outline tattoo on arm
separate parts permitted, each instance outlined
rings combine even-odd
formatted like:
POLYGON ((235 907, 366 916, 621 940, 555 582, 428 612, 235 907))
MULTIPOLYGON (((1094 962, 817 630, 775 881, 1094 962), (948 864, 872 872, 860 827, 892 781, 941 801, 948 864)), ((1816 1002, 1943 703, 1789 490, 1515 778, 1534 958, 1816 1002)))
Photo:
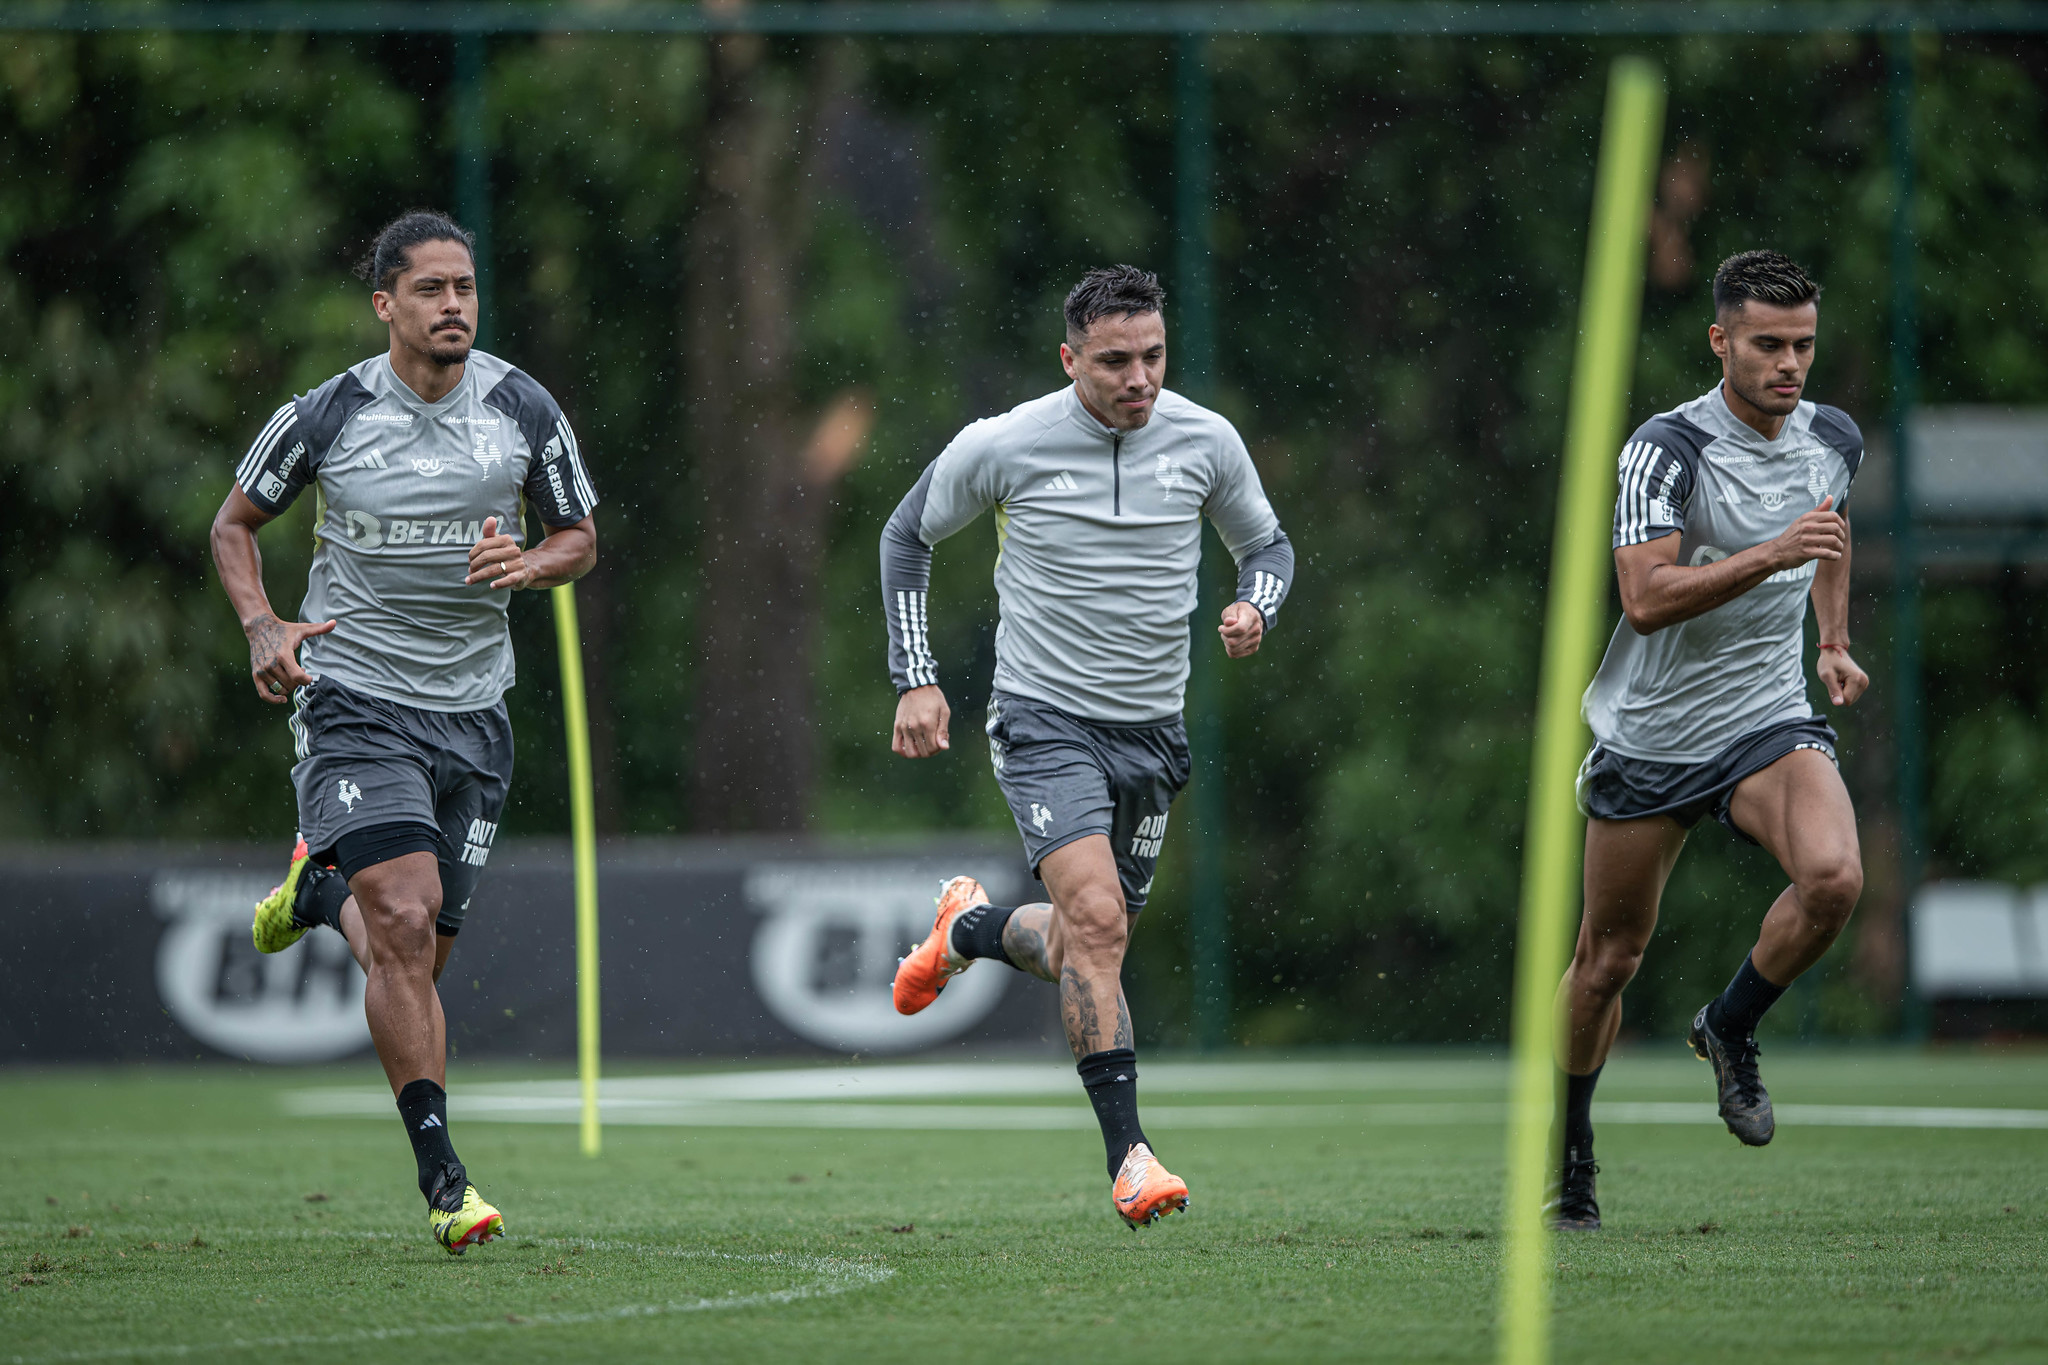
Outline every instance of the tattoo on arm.
POLYGON ((285 628, 273 614, 265 614, 251 623, 247 629, 253 667, 259 670, 275 662, 283 650, 286 637, 285 628))

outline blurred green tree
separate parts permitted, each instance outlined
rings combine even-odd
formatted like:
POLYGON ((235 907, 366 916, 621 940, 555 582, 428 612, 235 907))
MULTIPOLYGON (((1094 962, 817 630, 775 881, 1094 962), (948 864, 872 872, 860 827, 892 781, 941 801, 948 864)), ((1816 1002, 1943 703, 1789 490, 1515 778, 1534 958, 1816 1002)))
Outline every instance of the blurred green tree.
MULTIPOLYGON (((974 527, 938 553, 932 632, 956 714, 954 753, 923 765, 895 761, 873 566, 880 522, 960 425, 1057 387, 1058 299, 1088 264, 1171 261, 1171 50, 1162 40, 774 40, 741 55, 704 40, 584 36, 493 39, 488 107, 496 224, 490 347, 534 372, 569 408, 605 498, 602 566, 583 586, 603 826, 623 833, 805 823, 835 834, 1008 825, 973 741, 992 656, 994 535, 974 527)), ((1218 40, 1219 405, 1240 424, 1303 560, 1299 590, 1267 650, 1226 673, 1231 901, 1242 1036, 1258 1041, 1494 1038, 1504 1027, 1535 651, 1602 76, 1616 44, 1539 39, 1218 40)), ((239 452, 274 405, 384 344, 347 266, 380 221, 415 203, 452 207, 451 51, 443 38, 11 36, 0 47, 0 674, 16 723, 0 733, 0 832, 16 837, 285 838, 292 822, 282 721, 247 696, 241 635, 211 583, 203 533, 239 452)), ((1883 427, 1889 209, 1882 47, 1864 38, 1658 40, 1674 93, 1634 411, 1646 417, 1708 387, 1707 278, 1723 254, 1767 241, 1804 259, 1828 286, 1814 392, 1883 427)), ((1926 400, 2037 403, 2048 380, 2047 43, 1925 40, 1919 132, 1926 400)), ((1927 605, 1935 871, 2035 879, 2048 862, 2030 815, 2047 797, 2037 588, 2016 574, 1937 579, 1927 605)), ((1782 1024, 1879 1025, 1896 978, 1899 894, 1890 859, 1883 537, 1870 523, 1854 625, 1878 689, 1840 723, 1873 871, 1858 939, 1782 1024)), ((1668 1029, 1729 971, 1778 879, 1767 858, 1709 827, 1693 838, 1631 1011, 1631 1028, 1668 1029)), ((535 833, 565 824, 550 624, 541 600, 515 602, 521 773, 506 828, 535 833)), ((1183 871, 1168 854, 1132 990, 1169 1040, 1186 1002, 1183 871)), ((298 602, 311 521, 299 511, 265 540, 279 607, 298 602)))

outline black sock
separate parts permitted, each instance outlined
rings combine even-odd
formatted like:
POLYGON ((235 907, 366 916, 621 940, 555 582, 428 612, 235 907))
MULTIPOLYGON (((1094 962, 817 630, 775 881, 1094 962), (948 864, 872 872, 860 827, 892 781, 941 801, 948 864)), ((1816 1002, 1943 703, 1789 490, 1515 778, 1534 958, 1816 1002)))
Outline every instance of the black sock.
POLYGON ((397 1105, 415 1153, 420 1191, 432 1204, 436 1195, 452 1187, 458 1199, 467 1175, 453 1148, 446 1124, 446 1091, 430 1079, 421 1078, 408 1083, 398 1094, 397 1105))
POLYGON ((305 869, 296 892, 291 916, 297 925, 308 928, 324 924, 340 932, 339 913, 351 893, 347 880, 335 869, 314 865, 305 869))
POLYGON ((1015 909, 978 904, 955 917, 949 932, 949 941, 954 952, 968 959, 992 959, 1014 966, 1002 944, 1002 934, 1015 909))
POLYGON ((1139 1123, 1136 1096, 1137 1072, 1134 1049, 1116 1048, 1090 1054, 1079 1061, 1077 1069, 1095 1111, 1105 1142, 1108 1170, 1112 1180, 1116 1177, 1131 1146, 1148 1142, 1139 1123))
POLYGON ((1708 1022, 1715 1034, 1727 1041, 1751 1036, 1764 1015, 1785 992, 1786 988, 1771 983, 1756 970, 1752 959, 1746 957, 1744 963, 1726 988, 1708 1007, 1708 1022))
POLYGON ((1596 1068, 1590 1073, 1582 1076, 1567 1073, 1565 1077, 1565 1101, 1563 1119, 1563 1142, 1564 1160, 1568 1162, 1589 1160, 1593 1153, 1593 1130, 1590 1118, 1590 1104, 1602 1068, 1596 1068))

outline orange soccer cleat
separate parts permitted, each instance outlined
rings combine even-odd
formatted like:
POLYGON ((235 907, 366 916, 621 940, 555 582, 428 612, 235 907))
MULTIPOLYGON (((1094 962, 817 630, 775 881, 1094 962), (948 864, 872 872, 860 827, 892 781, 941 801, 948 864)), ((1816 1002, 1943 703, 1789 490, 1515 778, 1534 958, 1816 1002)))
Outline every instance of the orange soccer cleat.
POLYGON ((1136 1143, 1128 1150, 1113 1187, 1113 1202, 1119 1216, 1133 1229, 1147 1225, 1173 1213, 1185 1210, 1190 1199, 1186 1183, 1163 1168, 1145 1143, 1136 1143))
POLYGON ((893 981, 893 1001, 898 1013, 912 1016, 930 1006, 942 990, 947 979, 965 970, 972 962, 954 953, 950 941, 950 930, 955 919, 965 910, 989 902, 985 890, 976 879, 962 874, 944 883, 938 898, 934 926, 928 938, 900 962, 893 981))

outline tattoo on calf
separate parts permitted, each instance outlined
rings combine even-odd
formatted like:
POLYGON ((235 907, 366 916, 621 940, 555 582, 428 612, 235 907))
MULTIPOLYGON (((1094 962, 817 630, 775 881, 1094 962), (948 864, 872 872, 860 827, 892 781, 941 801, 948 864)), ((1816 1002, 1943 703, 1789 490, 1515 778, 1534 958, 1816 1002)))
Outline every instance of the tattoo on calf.
POLYGON ((1004 928, 1002 939, 1004 950, 1019 969, 1046 981, 1054 981, 1056 977, 1051 965, 1044 935, 1041 931, 1023 922, 1022 915, 1013 914, 1004 928))
POLYGON ((1060 994, 1064 1030, 1076 1058, 1102 1050, 1099 1011, 1092 989, 1073 966, 1065 966, 1060 977, 1060 994))
POLYGON ((1124 992, 1118 991, 1115 1032, 1111 1046, 1115 1048, 1134 1048, 1134 1034, 1132 1022, 1124 992))

